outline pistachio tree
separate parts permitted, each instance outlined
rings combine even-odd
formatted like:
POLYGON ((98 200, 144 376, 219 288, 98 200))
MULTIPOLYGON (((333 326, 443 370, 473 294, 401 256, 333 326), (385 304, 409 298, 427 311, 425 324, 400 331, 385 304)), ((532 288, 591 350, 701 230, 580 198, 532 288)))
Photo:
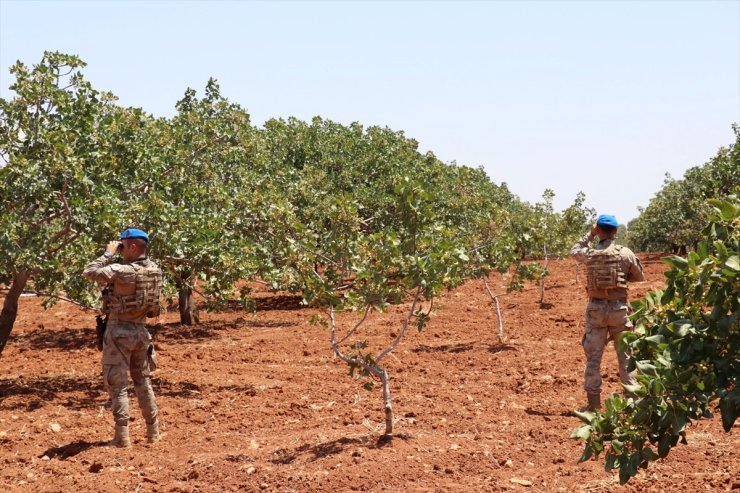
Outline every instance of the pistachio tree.
MULTIPOLYGON (((222 96, 217 82, 211 78, 206 86, 204 97, 199 99, 194 90, 188 89, 176 106, 178 112, 172 119, 156 122, 152 127, 146 155, 147 165, 140 170, 140 180, 132 197, 133 203, 127 212, 131 223, 140 225, 152 233, 152 253, 161 263, 166 277, 177 292, 181 323, 190 325, 198 322, 198 308, 193 295, 197 289, 211 306, 218 306, 231 299, 236 292, 237 280, 251 278, 254 265, 239 227, 245 204, 243 199, 252 189, 255 140, 248 113, 222 96)), ((246 303, 246 290, 239 298, 246 303)))
POLYGON ((29 67, 19 61, 9 69, 16 81, 9 87, 15 94, 10 100, 0 99, 0 202, 4 205, 0 220, 0 282, 9 286, 0 317, 0 353, 4 348, 16 318, 19 296, 25 288, 44 296, 48 304, 63 296, 89 306, 92 298, 79 272, 107 237, 107 232, 99 227, 100 223, 117 224, 119 202, 113 188, 100 184, 109 176, 106 157, 101 154, 100 143, 117 118, 112 95, 95 90, 82 74, 83 62, 77 57, 47 51, 39 64, 29 67))
POLYGON ((532 236, 515 234, 516 228, 523 226, 519 222, 523 216, 516 212, 526 206, 504 186, 493 183, 482 169, 475 169, 464 166, 438 166, 431 183, 434 190, 434 201, 445 223, 456 230, 456 239, 463 244, 470 259, 465 277, 480 279, 495 307, 499 343, 504 341, 504 326, 500 298, 515 290, 522 290, 525 281, 534 279, 538 272, 537 267, 524 263, 518 252, 528 247, 532 236), (505 291, 495 293, 489 284, 489 276, 493 271, 508 277, 505 291))
MULTIPOLYGON (((395 188, 398 204, 398 222, 396 228, 360 236, 334 245, 324 251, 326 256, 334 260, 325 273, 314 272, 314 281, 307 286, 308 295, 328 306, 328 316, 329 340, 334 354, 348 365, 350 375, 364 380, 364 387, 369 390, 379 381, 382 388, 386 436, 393 433, 394 418, 389 374, 384 360, 401 342, 410 326, 422 331, 429 321, 434 299, 444 290, 453 288, 463 282, 469 259, 461 245, 456 242, 454 229, 446 227, 439 221, 439 216, 431 206, 430 193, 423 184, 403 176, 395 188), (410 298, 410 305, 397 333, 385 346, 374 347, 362 335, 362 328, 372 311, 384 312, 389 304, 398 304, 410 298), (359 310, 364 315, 349 328, 338 328, 335 317, 335 310, 359 310)), ((355 215, 355 229, 360 225, 355 215)), ((353 214, 346 214, 346 218, 351 220, 353 214)))
POLYGON ((720 148, 714 156, 705 164, 693 167, 686 171, 681 179, 675 179, 667 173, 663 186, 650 201, 646 207, 640 209, 640 215, 628 224, 627 245, 638 251, 660 251, 686 255, 688 250, 694 250, 701 239, 706 216, 710 209, 707 199, 716 198, 720 199, 730 194, 740 193, 740 137, 740 127, 736 124, 732 126, 735 134, 735 141, 728 146, 720 148))

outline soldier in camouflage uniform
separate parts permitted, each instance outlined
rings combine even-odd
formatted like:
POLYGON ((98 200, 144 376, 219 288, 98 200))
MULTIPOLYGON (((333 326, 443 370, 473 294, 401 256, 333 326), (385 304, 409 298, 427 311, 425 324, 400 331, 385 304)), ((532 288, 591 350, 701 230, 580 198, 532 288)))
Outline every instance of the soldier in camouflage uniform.
MULTIPOLYGON (((572 247, 570 253, 576 260, 586 264, 587 272, 587 291, 589 298, 586 312, 585 331, 582 342, 587 361, 584 376, 588 404, 584 409, 593 411, 600 408, 601 378, 600 366, 604 350, 609 339, 616 341, 621 332, 631 330, 632 324, 628 317, 631 310, 627 302, 628 295, 627 282, 638 282, 644 280, 642 266, 639 260, 631 250, 614 242, 618 227, 616 217, 609 215, 600 215, 591 231, 572 247), (600 241, 595 247, 590 247, 591 243, 597 235, 600 241)), ((620 380, 624 384, 635 384, 634 375, 628 372, 628 353, 617 350, 620 380)))
POLYGON ((160 439, 157 407, 149 375, 153 361, 153 351, 152 338, 145 326, 146 317, 158 317, 161 280, 161 269, 145 256, 149 238, 145 232, 137 229, 126 229, 119 240, 108 243, 105 254, 89 264, 83 272, 85 278, 98 282, 103 288, 103 312, 109 317, 103 339, 102 358, 104 385, 110 396, 115 425, 115 437, 109 444, 126 448, 131 446, 128 425, 129 421, 128 372, 133 380, 135 392, 146 424, 148 443, 155 443, 160 439), (125 263, 112 263, 112 257, 119 250, 125 263))

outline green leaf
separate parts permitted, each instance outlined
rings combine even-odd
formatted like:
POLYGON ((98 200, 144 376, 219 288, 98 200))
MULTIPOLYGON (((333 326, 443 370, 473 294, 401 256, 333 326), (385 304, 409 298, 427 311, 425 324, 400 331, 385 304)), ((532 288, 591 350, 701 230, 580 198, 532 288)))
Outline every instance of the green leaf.
POLYGON ((654 461, 658 459, 660 457, 649 447, 644 447, 641 454, 643 458, 644 459, 648 461, 654 461))
POLYGON ((729 201, 723 200, 711 200, 710 202, 716 207, 720 210, 721 217, 725 221, 731 221, 738 216, 738 208, 729 201))
POLYGON ((615 454, 620 455, 624 453, 624 444, 619 440, 615 439, 611 441, 611 447, 615 454))
POLYGON ((572 432, 570 438, 575 439, 587 440, 591 434, 592 430, 591 425, 583 425, 578 428, 572 432))
POLYGON ((728 250, 723 241, 717 239, 714 243, 715 250, 717 251, 717 256, 721 259, 722 259, 728 256, 728 250))
POLYGON ((672 431, 674 435, 677 435, 685 430, 687 420, 685 412, 681 409, 677 408, 679 406, 675 406, 673 409, 672 431))
POLYGON ((693 327, 691 324, 687 323, 681 323, 675 331, 677 337, 682 338, 686 337, 691 331, 693 327))
POLYGON ((629 480, 631 476, 629 472, 629 462, 625 462, 620 464, 619 471, 619 481, 621 485, 626 484, 629 480))
POLYGON ((648 423, 651 417, 651 413, 649 409, 642 407, 635 413, 632 419, 632 423, 635 425, 643 425, 648 423))
POLYGON ((655 379, 650 381, 649 388, 649 393, 654 396, 659 396, 663 395, 665 388, 663 384, 660 379, 655 379))
POLYGON ((669 256, 661 258, 662 262, 672 267, 676 268, 680 270, 686 270, 688 264, 687 260, 681 257, 677 256, 669 256))
POLYGON ((587 443, 584 448, 584 450, 580 458, 579 457, 578 463, 581 463, 586 461, 593 456, 593 450, 591 446, 587 443))
POLYGON ((659 441, 658 450, 658 454, 660 458, 665 458, 669 454, 672 444, 672 439, 671 435, 667 434, 663 434, 659 441))
POLYGON ((698 244, 696 252, 699 256, 701 258, 706 258, 708 255, 708 246, 706 241, 702 241, 698 244))
POLYGON ((580 419, 580 420, 589 425, 594 421, 595 415, 593 412, 587 411, 573 411, 572 414, 580 419))
POLYGON ((620 462, 619 461, 620 457, 621 456, 610 453, 606 456, 605 465, 605 470, 608 472, 620 466, 620 462))
POLYGON ((641 374, 654 377, 658 376, 656 368, 653 364, 648 361, 636 361, 636 365, 638 369, 641 374))
POLYGON ((643 459, 640 451, 635 451, 630 455, 628 463, 628 471, 630 478, 636 475, 639 469, 639 467, 643 459))
POLYGON ((624 331, 618 336, 617 341, 617 346, 619 351, 627 351, 631 343, 638 339, 638 334, 630 331, 624 331))
POLYGON ((729 257, 725 263, 726 266, 735 271, 740 271, 740 256, 736 255, 733 255, 729 257))
POLYGON ((665 341, 665 337, 662 335, 654 335, 652 336, 644 337, 644 340, 651 343, 651 344, 656 345, 663 344, 665 341))
POLYGON ((643 386, 639 384, 622 384, 622 388, 623 387, 627 393, 630 393, 641 397, 647 395, 647 391, 643 386))

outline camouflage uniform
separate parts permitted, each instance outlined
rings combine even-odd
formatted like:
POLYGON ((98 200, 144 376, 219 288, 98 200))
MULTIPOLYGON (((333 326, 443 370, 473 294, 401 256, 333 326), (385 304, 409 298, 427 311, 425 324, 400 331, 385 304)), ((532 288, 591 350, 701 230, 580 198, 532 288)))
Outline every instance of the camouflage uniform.
MULTIPOLYGON (((585 330, 582 343, 587 360, 584 375, 584 387, 591 403, 599 402, 602 381, 601 377, 600 366, 604 350, 609 339, 616 341, 620 333, 632 329, 632 323, 628 318, 629 312, 627 282, 643 281, 644 277, 641 263, 631 250, 625 247, 613 244, 613 240, 605 239, 592 249, 589 245, 594 238, 589 232, 571 248, 570 255, 580 262, 587 264, 587 290, 589 297, 586 313, 585 330), (601 274, 599 266, 589 265, 591 259, 598 255, 608 253, 612 260, 604 260, 604 263, 612 262, 616 276, 611 282, 617 286, 608 288, 599 288, 599 280, 595 279, 601 274)), ((620 380, 625 384, 635 384, 633 375, 627 369, 629 360, 628 353, 617 350, 620 380)))
POLYGON ((138 402, 147 426, 147 433, 150 439, 158 437, 157 407, 150 379, 150 370, 147 355, 153 341, 145 326, 146 315, 156 316, 151 306, 141 306, 142 302, 131 302, 135 297, 134 293, 147 290, 140 287, 142 275, 137 276, 137 272, 150 272, 153 280, 149 280, 149 297, 158 301, 160 288, 161 272, 154 262, 147 259, 141 259, 125 264, 111 263, 110 257, 102 256, 86 267, 82 274, 88 279, 93 280, 106 287, 103 299, 103 310, 109 317, 103 341, 102 360, 104 384, 110 396, 117 434, 120 427, 127 427, 129 420, 128 373, 130 372, 138 402))

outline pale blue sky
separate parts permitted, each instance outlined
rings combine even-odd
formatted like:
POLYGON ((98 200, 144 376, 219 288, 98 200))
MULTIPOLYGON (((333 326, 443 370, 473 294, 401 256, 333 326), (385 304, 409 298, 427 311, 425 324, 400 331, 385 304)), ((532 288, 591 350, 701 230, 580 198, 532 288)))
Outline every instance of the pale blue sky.
POLYGON ((587 204, 626 223, 660 189, 666 171, 679 178, 688 167, 705 163, 721 147, 734 141, 731 124, 740 121, 740 0, 707 1, 339 2, 223 2, 165 1, 92 2, 0 0, 0 96, 10 98, 8 68, 18 59, 29 65, 39 61, 45 49, 77 54, 88 63, 85 73, 97 89, 113 91, 125 106, 139 106, 156 115, 168 117, 188 86, 201 93, 209 76, 219 80, 223 95, 249 110, 253 123, 261 126, 268 118, 294 116, 306 120, 317 115, 343 123, 388 126, 418 140, 422 151, 432 150, 440 159, 484 168, 496 183, 504 182, 524 200, 537 201, 546 187, 556 190, 556 208, 566 207, 581 189, 587 194, 587 204))

